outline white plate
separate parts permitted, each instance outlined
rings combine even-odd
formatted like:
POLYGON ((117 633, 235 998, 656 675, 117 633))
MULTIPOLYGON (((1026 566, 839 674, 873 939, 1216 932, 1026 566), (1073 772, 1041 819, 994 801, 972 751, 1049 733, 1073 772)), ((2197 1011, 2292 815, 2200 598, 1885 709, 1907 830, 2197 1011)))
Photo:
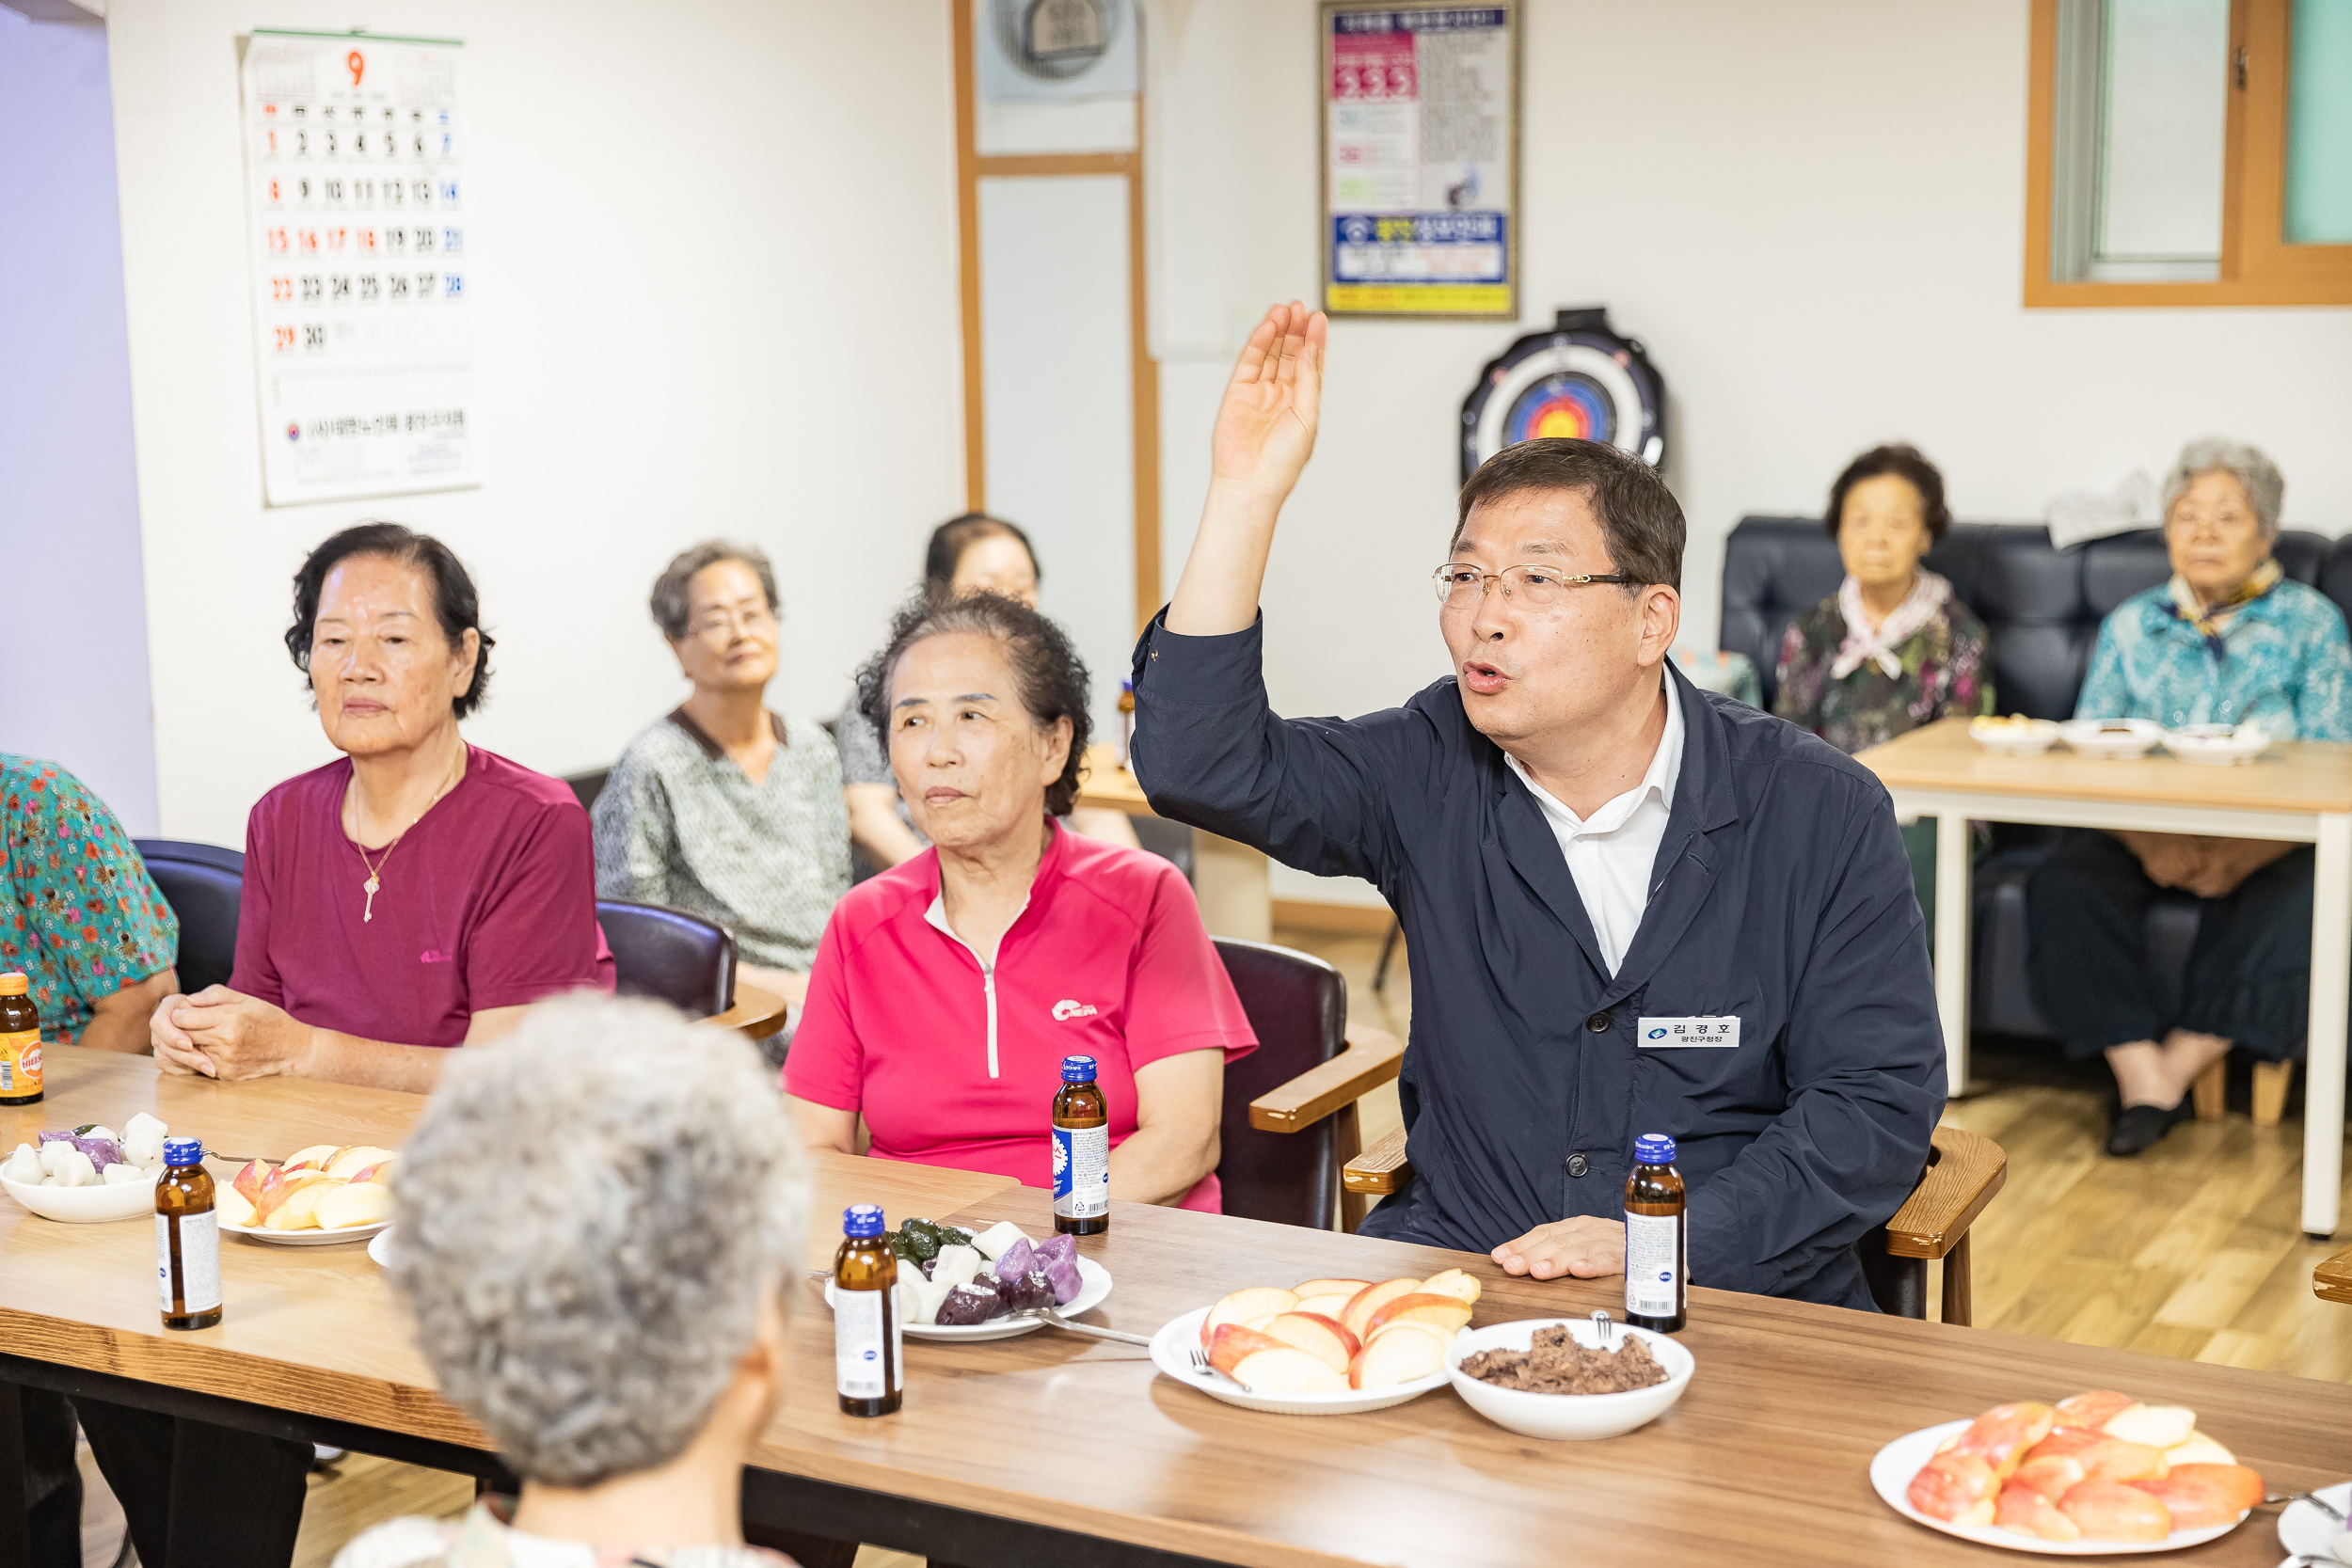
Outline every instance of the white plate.
POLYGON ((100 1183, 70 1188, 21 1183, 0 1176, 0 1185, 29 1212, 56 1221, 78 1224, 101 1223, 151 1215, 154 1208, 154 1184, 153 1180, 112 1184, 100 1183))
POLYGON ((2020 1551, 2052 1555, 2133 1555, 2185 1549, 2217 1538, 2237 1528, 2236 1524, 2173 1530, 2164 1542, 2144 1543, 2084 1540, 2069 1543, 2053 1542, 1994 1526, 1965 1526, 1934 1519, 1911 1507, 1906 1495, 1911 1481, 1944 1439, 1966 1429, 1972 1421, 1964 1419, 1942 1423, 1896 1438, 1879 1450, 1870 1463, 1869 1479, 1883 1500, 1905 1517, 1934 1529, 1976 1543, 2020 1551))
POLYGON ((2151 721, 2134 720, 2076 720, 2058 725, 2059 736, 2071 749, 2083 755, 2107 759, 2129 759, 2140 757, 2165 739, 2165 729, 2151 721))
POLYGON ((2042 754, 2051 749, 2059 737, 2059 725, 2047 720, 2030 720, 2023 726, 2006 722, 1993 723, 1981 717, 1971 721, 1968 734, 1980 745, 1995 754, 2026 756, 2042 754))
POLYGON ((368 1257, 380 1267, 391 1268, 390 1245, 394 1231, 389 1225, 370 1241, 367 1250, 368 1257))
POLYGON ((2258 725, 2199 725, 2171 730, 2165 735, 2166 748, 2183 762, 2212 766, 2228 766, 2252 762, 2269 747, 2272 738, 2258 725))
MULTIPOLYGON (((1012 1314, 968 1325, 902 1324, 902 1337, 912 1339, 960 1342, 988 1341, 1021 1336, 1046 1326, 1043 1320, 1024 1314, 1012 1314)), ((1081 1291, 1073 1300, 1056 1308, 1065 1317, 1073 1317, 1096 1307, 1112 1292, 1112 1278, 1107 1270, 1082 1255, 1075 1259, 1081 1281, 1081 1291)), ((829 1307, 834 1304, 834 1289, 832 1281, 827 1279, 824 1293, 829 1307)), ((912 1267, 902 1259, 901 1268, 912 1267)))
POLYGON ((1365 1413, 1402 1403, 1449 1384, 1450 1374, 1442 1369, 1425 1379, 1375 1390, 1288 1395, 1255 1394, 1215 1370, 1193 1368, 1190 1353, 1199 1348, 1200 1326, 1212 1307, 1202 1307, 1173 1319, 1154 1335, 1150 1354, 1157 1370, 1173 1380, 1229 1403, 1263 1413, 1303 1416, 1327 1416, 1365 1413))
POLYGON ((310 1247, 338 1244, 372 1238, 390 1227, 392 1221, 385 1220, 330 1229, 312 1227, 298 1229, 270 1229, 258 1227, 240 1227, 223 1224, 218 1227, 223 1234, 239 1236, 256 1242, 278 1245, 310 1247))
MULTIPOLYGON (((2296 1501, 2281 1512, 2277 1528, 2281 1544, 2289 1554, 2316 1556, 2324 1560, 2330 1555, 2330 1541, 2342 1528, 2308 1501, 2296 1501)), ((2317 1489, 2317 1495, 2341 1513, 2352 1513, 2352 1481, 2317 1489)))

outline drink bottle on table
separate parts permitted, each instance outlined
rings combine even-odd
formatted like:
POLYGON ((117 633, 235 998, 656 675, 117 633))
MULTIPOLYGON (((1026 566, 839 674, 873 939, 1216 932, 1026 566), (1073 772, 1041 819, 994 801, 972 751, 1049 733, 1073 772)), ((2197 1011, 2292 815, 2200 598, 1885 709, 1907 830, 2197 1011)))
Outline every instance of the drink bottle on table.
POLYGON ((22 972, 0 973, 0 1105, 29 1105, 43 1099, 41 1042, 37 1010, 29 996, 29 977, 22 972))
POLYGON ((1108 1138, 1106 1100, 1096 1082, 1098 1063, 1089 1055, 1068 1055, 1062 1060, 1062 1086, 1052 1102, 1052 1119, 1055 1225, 1057 1232, 1089 1236, 1108 1230, 1108 1138))
POLYGON ((903 1370, 899 1323, 895 1292, 898 1260, 886 1236, 883 1211, 877 1205, 856 1204, 844 1211, 844 1235, 834 1263, 834 1300, 837 1396, 844 1414, 874 1418, 898 1411, 901 1406, 903 1370))
POLYGON ((201 1140, 190 1137, 167 1137, 163 1145, 167 1170, 156 1181, 154 1202, 158 1281, 164 1325, 171 1329, 200 1329, 219 1323, 222 1314, 218 1231, 213 1179, 203 1165, 201 1140))
POLYGON ((1633 1168, 1627 1181, 1625 1207, 1626 1250, 1625 1274, 1627 1319, 1636 1326, 1662 1333, 1676 1332, 1686 1326, 1688 1299, 1688 1226, 1684 1181, 1673 1164, 1677 1148, 1671 1136, 1646 1133, 1636 1140, 1633 1168))

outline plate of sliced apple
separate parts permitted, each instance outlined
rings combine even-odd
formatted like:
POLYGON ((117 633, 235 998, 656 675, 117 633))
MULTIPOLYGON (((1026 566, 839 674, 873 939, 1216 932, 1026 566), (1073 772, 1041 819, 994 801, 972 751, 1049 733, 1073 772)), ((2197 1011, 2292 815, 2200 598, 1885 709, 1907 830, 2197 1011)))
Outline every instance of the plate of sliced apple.
POLYGON ((246 1164, 230 1185, 219 1189, 215 1199, 222 1231, 273 1244, 309 1246, 336 1244, 373 1237, 391 1224, 390 1172, 396 1151, 370 1146, 318 1146, 301 1149, 275 1168, 261 1159, 246 1164))
POLYGON ((1185 1313, 1166 1324, 1153 1338, 1151 1355, 1161 1373, 1229 1403, 1263 1413, 1320 1416, 1370 1412, 1404 1402, 1449 1384, 1446 1351, 1470 1319, 1481 1284, 1458 1268, 1423 1279, 1313 1279, 1290 1289, 1252 1287, 1231 1292, 1211 1307, 1185 1313))

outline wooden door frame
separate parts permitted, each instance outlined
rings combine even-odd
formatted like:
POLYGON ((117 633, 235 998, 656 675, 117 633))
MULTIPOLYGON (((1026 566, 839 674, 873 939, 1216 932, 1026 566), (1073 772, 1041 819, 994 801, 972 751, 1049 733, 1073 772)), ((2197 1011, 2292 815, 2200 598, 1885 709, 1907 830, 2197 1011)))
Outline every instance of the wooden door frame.
POLYGON ((1144 185, 1144 92, 1139 78, 1136 97, 1136 150, 1129 152, 981 155, 977 150, 972 0, 946 0, 951 13, 957 153, 966 509, 987 511, 984 388, 978 236, 978 184, 981 178, 1114 175, 1124 178, 1127 191, 1133 471, 1134 598, 1138 636, 1162 603, 1159 517, 1158 368, 1150 351, 1144 185))

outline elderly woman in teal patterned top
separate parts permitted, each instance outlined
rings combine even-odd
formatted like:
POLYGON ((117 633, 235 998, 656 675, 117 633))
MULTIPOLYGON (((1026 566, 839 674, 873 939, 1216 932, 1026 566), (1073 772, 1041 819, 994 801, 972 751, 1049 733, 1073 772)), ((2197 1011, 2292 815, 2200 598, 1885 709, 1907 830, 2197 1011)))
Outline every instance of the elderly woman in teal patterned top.
POLYGON ((45 1041, 134 1053, 148 1050, 148 1017, 159 1003, 177 990, 178 921, 112 810, 73 775, 53 763, 0 752, 0 806, 4 806, 5 836, 0 838, 0 969, 26 973, 45 1041))
MULTIPOLYGON (((2262 1060, 2300 1058, 2307 1021, 2313 853, 2310 846, 2158 833, 2072 830, 2029 883, 2029 972, 2038 1006, 2077 1059, 2104 1053, 2117 1079, 2106 1146, 2112 1155, 2138 1153, 2189 1115, 2188 1087, 2202 1069, 2238 1045, 2262 1060), (2188 891, 2204 904, 2177 1008, 2165 1014, 2145 974, 2144 920, 2160 886, 2188 891)), ((2104 623, 2075 715, 2087 719, 2145 718, 2166 725, 2252 722, 2279 738, 2352 742, 2352 647, 2342 612, 2320 592, 2284 578, 2270 550, 2279 530, 2284 481, 2267 456, 2249 445, 2207 438, 2186 446, 2167 480, 2165 533, 2173 574, 2168 583, 2127 598, 2104 623)))

